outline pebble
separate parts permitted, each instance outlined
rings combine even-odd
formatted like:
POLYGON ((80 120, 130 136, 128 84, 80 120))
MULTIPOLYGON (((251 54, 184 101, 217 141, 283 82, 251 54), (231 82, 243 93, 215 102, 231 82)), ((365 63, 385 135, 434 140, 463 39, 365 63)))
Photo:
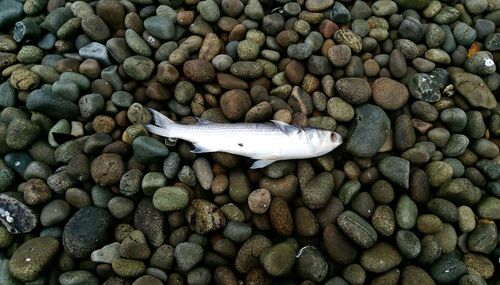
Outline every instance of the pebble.
POLYGON ((450 73, 451 80, 457 91, 462 94, 471 106, 478 107, 487 108, 491 108, 496 105, 496 101, 490 90, 486 86, 481 78, 476 75, 464 72, 450 73), (474 90, 475 97, 470 95, 473 90, 474 90))
POLYGON ((367 271, 372 272, 378 273, 385 272, 397 266, 403 260, 397 249, 393 245, 384 242, 380 242, 375 245, 369 249, 363 252, 360 258, 360 263, 367 271))
POLYGON ((80 113, 77 105, 70 101, 65 98, 58 96, 54 94, 48 89, 39 89, 30 93, 26 100, 26 105, 29 110, 41 112, 47 115, 57 118, 63 118, 70 119, 76 117, 80 113))
POLYGON ((447 255, 442 255, 430 268, 429 272, 433 279, 437 281, 442 283, 451 282, 455 281, 463 275, 467 273, 467 268, 463 262, 455 257, 451 254, 447 255))
POLYGON ((103 154, 99 156, 91 162, 90 169, 92 177, 96 183, 102 186, 107 186, 115 184, 119 182, 121 177, 125 172, 125 165, 121 158, 118 154, 111 154, 103 154))
POLYGON ((213 81, 215 78, 215 71, 213 66, 206 60, 196 59, 198 60, 189 60, 184 63, 183 67, 183 71, 187 78, 195 82, 202 83, 207 83, 213 81))
POLYGON ((102 263, 112 264, 112 262, 116 259, 120 257, 120 243, 118 242, 113 242, 113 243, 106 245, 99 249, 93 251, 91 255, 91 259, 93 262, 102 263))
POLYGON ((291 271, 295 261, 295 251, 294 246, 290 243, 284 242, 272 246, 264 250, 260 255, 260 262, 267 273, 272 276, 283 276, 291 271))
POLYGON ((115 218, 120 219, 121 219, 127 216, 133 211, 134 207, 134 205, 132 201, 126 198, 117 196, 119 197, 114 197, 109 200, 108 204, 108 208, 110 212, 115 218))
POLYGON ((118 258, 113 261, 112 266, 113 271, 118 275, 124 278, 136 278, 140 276, 145 272, 146 268, 144 262, 137 260, 122 258, 118 258))
POLYGON ((47 227, 55 225, 65 220, 69 216, 70 212, 70 205, 66 201, 62 200, 53 200, 45 205, 42 210, 40 214, 40 221, 42 225, 47 227))
POLYGON ((186 272, 190 270, 198 263, 202 260, 203 256, 203 249, 200 245, 193 243, 188 242, 184 242, 179 244, 175 247, 174 254, 177 265, 181 271, 186 272))
POLYGON ((347 142, 346 147, 347 151, 358 157, 369 157, 375 155, 386 139, 386 134, 390 128, 390 121, 389 119, 382 109, 374 105, 366 104, 356 108, 356 122, 358 123, 353 126, 352 134, 347 142))
POLYGON ((104 244, 108 237, 107 232, 111 224, 112 219, 108 212, 100 208, 94 207, 88 207, 79 210, 73 215, 64 228, 63 233, 63 244, 66 251, 72 256, 79 258, 87 256, 94 250, 104 244))
POLYGON ((144 21, 144 28, 155 37, 162 40, 170 40, 174 38, 176 34, 174 23, 167 17, 157 15, 159 16, 155 16, 149 17, 144 21))
POLYGON ((400 108, 408 101, 409 95, 408 89, 402 84, 394 80, 387 78, 379 78, 373 82, 371 86, 372 92, 372 97, 375 103, 381 107, 388 110, 395 110, 400 108))
POLYGON ((132 146, 137 159, 143 162, 149 162, 156 161, 162 158, 168 156, 169 152, 166 146, 158 141, 150 137, 144 136, 140 136, 133 141, 132 146))
POLYGON ((356 105, 362 104, 367 102, 371 98, 371 94, 372 90, 369 84, 365 79, 357 78, 342 78, 335 83, 335 88, 341 98, 351 104, 356 105))
POLYGON ((354 242, 358 245, 364 248, 369 248, 373 246, 377 242, 378 236, 376 231, 370 224, 357 214, 353 212, 348 210, 339 215, 337 219, 337 223, 344 233, 354 242))
POLYGON ((416 258, 420 254, 421 250, 421 244, 418 238, 413 232, 405 230, 399 230, 396 235, 396 244, 400 252, 405 258, 412 259, 416 258))
POLYGON ((210 202, 205 200, 200 199, 192 200, 186 211, 186 218, 190 224, 193 230, 201 234, 207 233, 218 229, 222 227, 226 224, 226 219, 218 207, 210 202))
POLYGON ((123 68, 127 75, 136 80, 142 81, 150 78, 155 67, 154 62, 148 58, 140 55, 136 55, 127 58, 123 63, 123 68))
POLYGON ((156 209, 160 211, 165 211, 165 212, 184 209, 188 205, 189 201, 189 196, 186 190, 182 188, 173 186, 166 187, 162 187, 155 191, 153 198, 153 204, 156 209))
POLYGON ((65 272, 60 275, 58 280, 61 285, 78 284, 85 284, 94 285, 99 284, 99 280, 97 276, 96 276, 90 272, 85 270, 75 270, 73 271, 69 271, 65 272))
POLYGON ((24 282, 32 281, 38 278, 45 269, 47 269, 50 264, 55 258, 59 249, 59 242, 55 238, 47 237, 37 237, 27 241, 21 245, 19 247, 12 256, 9 262, 9 271, 12 276, 21 281, 24 282))

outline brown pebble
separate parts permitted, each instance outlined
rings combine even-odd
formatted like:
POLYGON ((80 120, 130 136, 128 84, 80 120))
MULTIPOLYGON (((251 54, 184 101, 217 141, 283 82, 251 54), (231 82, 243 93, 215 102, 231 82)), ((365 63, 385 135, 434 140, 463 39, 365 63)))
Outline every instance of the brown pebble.
POLYGON ((232 271, 229 267, 225 266, 220 266, 215 269, 214 274, 214 281, 216 285, 237 285, 239 284, 235 274, 232 271))
POLYGON ((182 26, 187 26, 191 25, 193 21, 195 16, 195 12, 193 11, 185 10, 187 11, 178 11, 176 19, 177 19, 177 23, 182 26))
POLYGON ((372 59, 367 59, 369 60, 364 61, 363 65, 364 69, 365 76, 369 77, 373 77, 377 76, 380 70, 380 66, 379 65, 376 61, 372 59))
POLYGON ((270 206, 271 202, 271 198, 272 198, 270 193, 267 189, 261 188, 262 189, 257 189, 251 192, 248 197, 248 205, 251 211, 256 214, 263 214, 267 211, 270 206))
POLYGON ((278 35, 276 37, 276 42, 281 46, 285 48, 292 44, 294 44, 298 42, 299 40, 299 36, 296 31, 290 30, 285 30, 278 33, 278 35))
POLYGON ((319 79, 313 75, 308 73, 304 77, 302 85, 302 89, 308 93, 312 94, 313 93, 319 89, 320 83, 319 79))
POLYGON ((235 89, 226 92, 221 96, 220 101, 221 108, 224 116, 231 120, 238 120, 244 117, 247 111, 252 107, 252 103, 249 95, 246 91, 239 89, 235 89))
POLYGON ((419 267, 412 265, 406 266, 403 270, 401 278, 401 284, 408 285, 434 285, 436 284, 432 278, 426 271, 419 267))
POLYGON ((465 264, 469 269, 469 273, 473 273, 471 271, 480 275, 485 279, 490 279, 495 273, 495 266, 492 262, 487 256, 477 253, 466 253, 463 258, 465 264))
POLYGON ((339 263, 345 265, 352 263, 355 259, 358 253, 357 247, 353 244, 337 226, 333 224, 328 224, 323 231, 323 242, 327 251, 329 255, 334 261, 339 263))
POLYGON ((91 89, 92 93, 96 93, 100 94, 107 99, 110 99, 113 92, 113 86, 108 82, 104 80, 99 78, 99 79, 94 80, 91 85, 91 89))
POLYGON ((91 175, 95 182, 101 186, 109 186, 115 184, 119 182, 121 177, 125 172, 125 164, 121 158, 118 154, 106 153, 99 156, 91 162, 91 175))
POLYGON ((247 275, 245 279, 245 284, 250 285, 271 285, 272 283, 272 278, 264 269, 260 268, 255 268, 250 271, 247 275))
POLYGON ((303 63, 299 61, 295 60, 292 60, 291 62, 287 64, 285 70, 285 74, 289 82, 294 85, 300 85, 300 84, 304 78, 305 74, 305 67, 303 63))
POLYGON ((339 28, 339 26, 334 22, 328 19, 324 19, 320 24, 319 26, 319 30, 318 30, 322 35, 323 37, 328 39, 332 37, 339 28))
POLYGON ((387 110, 395 110, 400 108, 408 101, 409 97, 409 93, 407 87, 401 83, 389 78, 380 78, 375 80, 372 84, 372 97, 376 104, 383 108, 387 110))
POLYGON ((272 246, 272 242, 265 236, 260 234, 256 234, 252 236, 247 240, 243 243, 239 250, 236 258, 234 263, 236 270, 240 273, 246 273, 255 268, 260 268, 260 262, 259 258, 263 251, 268 248, 272 246))
POLYGON ((440 218, 437 216, 433 214, 424 214, 417 217, 417 228, 421 233, 426 234, 435 234, 439 232, 443 229, 443 224, 440 218))
POLYGON ((184 63, 183 68, 184 75, 189 79, 196 82, 201 83, 207 83, 213 81, 215 78, 215 69, 209 61, 200 59, 192 59, 194 60, 189 60, 184 63))
POLYGON ((124 28, 125 9, 121 3, 117 0, 102 0, 97 2, 96 8, 96 13, 108 26, 112 30, 118 30, 124 28))
POLYGON ((47 202, 51 199, 52 195, 52 191, 48 186, 43 180, 34 178, 29 180, 22 184, 24 189, 23 193, 24 197, 24 201, 29 205, 38 205, 43 204, 47 202))
POLYGON ((59 73, 62 73, 67 71, 74 72, 78 72, 79 68, 79 66, 81 62, 75 59, 71 58, 63 58, 56 63, 55 68, 59 73))
POLYGON ((217 35, 213 33, 208 33, 205 37, 200 48, 198 56, 199 59, 203 59, 209 61, 211 61, 216 55, 220 53, 220 52, 223 47, 221 41, 217 35))
POLYGON ((158 64, 157 69, 156 79, 161 83, 164 84, 172 84, 176 82, 179 77, 179 73, 175 66, 174 66, 167 61, 163 61, 158 64))
POLYGON ((240 24, 238 24, 233 28, 229 34, 228 39, 228 41, 240 41, 244 39, 247 32, 247 30, 244 25, 240 24))
POLYGON ((294 225, 293 217, 287 202, 283 198, 279 197, 275 197, 272 201, 270 206, 269 213, 270 219, 274 229, 275 229, 276 233, 282 236, 289 236, 293 233, 294 225))
POLYGON ((92 123, 92 127, 96 133, 105 133, 109 134, 112 133, 115 128, 115 122, 113 118, 109 116, 103 115, 98 115, 93 119, 92 123))
POLYGON ((298 235, 301 236, 307 237, 316 235, 320 229, 318 221, 313 212, 306 207, 300 207, 295 210, 295 228, 298 235))
POLYGON ((79 69, 79 73, 80 73, 91 79, 97 79, 101 73, 101 69, 99 64, 96 60, 92 59, 86 59, 80 64, 79 69))
MULTIPOLYGON (((221 17, 217 23, 218 27, 223 31, 226 32, 230 32, 235 26, 239 24, 238 20, 235 19, 230 17, 224 16, 222 17, 221 17)), ((240 0, 236 0, 238 1, 240 0)))
POLYGON ((220 87, 221 87, 228 90, 237 89, 248 89, 249 86, 247 82, 233 75, 226 73, 217 73, 217 81, 220 87))

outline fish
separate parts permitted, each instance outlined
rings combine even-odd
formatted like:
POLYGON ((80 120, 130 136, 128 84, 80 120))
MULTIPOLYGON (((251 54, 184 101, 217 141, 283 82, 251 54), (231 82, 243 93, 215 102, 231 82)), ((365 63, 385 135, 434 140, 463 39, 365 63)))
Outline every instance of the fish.
POLYGON ((156 110, 149 109, 152 115, 152 123, 144 125, 150 133, 170 139, 179 139, 191 142, 195 148, 192 153, 224 152, 251 158, 257 160, 252 164, 251 169, 263 168, 277 161, 296 159, 306 159, 320 156, 330 152, 342 144, 342 135, 332 131, 308 127, 303 128, 295 126, 276 120, 272 120, 268 123, 219 123, 208 120, 197 118, 197 124, 192 125, 180 124, 175 122, 156 110))

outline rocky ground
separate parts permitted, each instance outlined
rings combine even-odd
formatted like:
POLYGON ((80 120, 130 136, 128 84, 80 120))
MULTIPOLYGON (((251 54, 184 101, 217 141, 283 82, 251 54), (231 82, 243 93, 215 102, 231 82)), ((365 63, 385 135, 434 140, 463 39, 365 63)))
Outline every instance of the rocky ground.
POLYGON ((498 264, 500 255, 498 224, 500 217, 500 108, 497 104, 500 82, 497 66, 500 54, 500 0, 380 0, 376 1, 328 0, 0 0, 0 284, 271 284, 453 284, 468 285, 499 284, 498 264), (278 162, 260 170, 250 170, 251 160, 224 153, 193 154, 189 142, 172 143, 148 134, 144 125, 152 120, 147 108, 154 108, 178 122, 195 123, 195 116, 219 122, 265 122, 273 119, 296 125, 334 130, 344 136, 344 144, 331 153, 314 159, 278 162))

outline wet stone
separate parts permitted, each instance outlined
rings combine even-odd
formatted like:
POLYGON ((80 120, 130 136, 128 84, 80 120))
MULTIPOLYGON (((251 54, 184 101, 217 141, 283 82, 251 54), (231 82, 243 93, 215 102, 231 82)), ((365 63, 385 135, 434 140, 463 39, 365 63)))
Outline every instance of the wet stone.
POLYGON ((68 222, 64 228, 63 233, 63 245, 69 254, 77 258, 81 258, 90 254, 91 252, 104 244, 108 238, 108 231, 111 225, 112 219, 109 213, 105 210, 95 207, 89 207, 78 210, 68 222))

